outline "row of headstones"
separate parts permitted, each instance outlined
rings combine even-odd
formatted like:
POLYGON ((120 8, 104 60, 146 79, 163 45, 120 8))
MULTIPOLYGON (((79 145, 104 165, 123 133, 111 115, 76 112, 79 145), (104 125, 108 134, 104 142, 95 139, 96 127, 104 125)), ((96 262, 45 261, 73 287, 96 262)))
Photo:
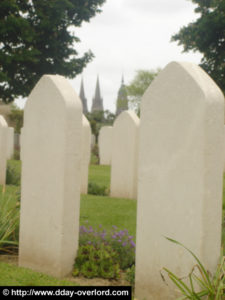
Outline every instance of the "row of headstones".
POLYGON ((6 170, 7 160, 12 158, 14 153, 14 128, 10 127, 8 127, 8 125, 6 121, 3 116, 0 115, 0 185, 5 185, 6 177, 6 170))
MULTIPOLYGON (((135 289, 138 299, 174 299, 173 289, 162 281, 160 271, 165 266, 180 277, 189 273, 195 263, 190 255, 179 247, 167 241, 164 237, 168 236, 181 242, 193 250, 209 271, 214 272, 220 256, 222 203, 222 183, 224 152, 224 98, 220 90, 208 75, 198 66, 187 63, 171 63, 161 72, 144 94, 141 105, 141 119, 139 132, 138 179, 136 251, 136 278, 135 289)), ((57 276, 65 276, 71 272, 78 248, 80 199, 82 120, 82 111, 81 102, 67 80, 60 76, 45 75, 41 79, 29 96, 24 113, 24 127, 22 135, 22 174, 19 265, 57 276)), ((129 126, 124 130, 129 134, 129 126)))
POLYGON ((137 164, 138 156, 138 136, 140 121, 136 114, 132 111, 124 111, 115 119, 113 126, 105 126, 100 129, 98 142, 99 148, 99 160, 101 165, 111 165, 110 197, 115 197, 131 199, 137 199, 137 170, 138 162, 137 164))

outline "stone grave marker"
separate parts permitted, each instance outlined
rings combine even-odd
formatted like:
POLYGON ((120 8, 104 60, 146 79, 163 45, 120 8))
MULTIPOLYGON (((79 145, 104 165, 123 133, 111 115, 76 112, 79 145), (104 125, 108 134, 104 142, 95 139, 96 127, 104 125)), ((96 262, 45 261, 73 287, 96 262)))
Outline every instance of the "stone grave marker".
POLYGON ((83 114, 82 121, 82 142, 81 161, 81 193, 83 194, 87 194, 88 190, 88 175, 90 159, 91 151, 91 128, 89 122, 85 116, 83 114))
POLYGON ((112 126, 104 126, 102 127, 101 127, 98 140, 99 147, 99 151, 100 165, 111 165, 112 147, 112 134, 113 130, 112 126))
POLYGON ((20 236, 19 257, 19 265, 59 277, 68 275, 72 270, 78 246, 79 226, 80 180, 81 175, 80 164, 82 121, 82 108, 80 100, 69 83, 64 77, 57 75, 44 75, 33 89, 26 104, 24 112, 24 125, 21 135, 21 153, 22 163, 21 196, 20 236))
MULTIPOLYGON (((166 286, 160 275, 161 268, 166 267, 179 277, 187 276, 196 263, 188 252, 179 246, 168 241, 165 236, 172 238, 182 243, 194 252, 210 272, 214 272, 220 256, 221 239, 222 189, 224 133, 224 99, 223 94, 211 78, 197 65, 190 63, 185 63, 172 62, 162 71, 149 87, 142 98, 141 108, 138 189, 136 267, 136 295, 137 299, 156 300, 174 299, 175 285, 166 286)), ((171 281, 167 278, 167 283, 171 281)))
POLYGON ((137 169, 138 147, 138 139, 139 119, 136 114, 132 111, 124 111, 117 117, 114 123, 113 128, 112 149, 111 172, 111 182, 110 189, 111 197, 119 197, 131 199, 136 199, 137 195, 137 169))

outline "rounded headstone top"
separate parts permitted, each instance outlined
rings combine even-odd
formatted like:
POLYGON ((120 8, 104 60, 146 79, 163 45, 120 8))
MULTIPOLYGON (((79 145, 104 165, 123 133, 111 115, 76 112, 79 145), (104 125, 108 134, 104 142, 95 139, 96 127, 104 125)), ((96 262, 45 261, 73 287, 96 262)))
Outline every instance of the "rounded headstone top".
POLYGON ((43 75, 31 92, 28 98, 28 100, 26 104, 25 109, 26 111, 26 107, 32 105, 35 101, 41 102, 45 102, 47 97, 49 97, 50 101, 54 101, 53 106, 59 101, 63 103, 66 107, 78 107, 82 110, 82 105, 80 99, 66 78, 60 75, 43 75))
POLYGON ((118 123, 125 121, 129 122, 129 121, 136 124, 137 125, 138 125, 140 121, 138 117, 135 113, 134 111, 128 110, 126 111, 121 112, 117 118, 116 119, 114 123, 114 126, 118 123))
POLYGON ((82 126, 85 127, 90 127, 90 124, 88 120, 83 113, 82 118, 82 126))
POLYGON ((0 126, 3 127, 8 127, 8 125, 5 119, 1 114, 0 117, 0 126))

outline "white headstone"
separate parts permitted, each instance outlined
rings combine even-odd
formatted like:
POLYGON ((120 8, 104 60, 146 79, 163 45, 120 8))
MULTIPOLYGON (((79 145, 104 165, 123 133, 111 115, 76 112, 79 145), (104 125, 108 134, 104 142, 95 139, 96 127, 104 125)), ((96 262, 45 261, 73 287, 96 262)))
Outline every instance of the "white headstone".
POLYGON ((82 142, 81 161, 81 193, 83 194, 87 194, 88 190, 88 175, 90 159, 91 149, 91 128, 89 122, 85 116, 83 114, 82 123, 82 142))
POLYGON ((112 126, 104 126, 102 127, 101 127, 98 140, 99 150, 100 165, 109 165, 111 164, 112 148, 112 134, 113 130, 112 126))
POLYGON ((189 63, 181 63, 173 62, 168 65, 158 76, 144 94, 141 105, 141 115, 139 159, 137 226, 136 271, 136 297, 140 299, 159 300, 174 299, 175 285, 167 286, 163 281, 160 275, 160 271, 164 266, 180 277, 187 276, 196 263, 190 254, 182 248, 166 240, 165 235, 184 244, 196 254, 209 271, 214 272, 219 259, 221 243, 222 189, 224 130, 224 98, 220 90, 208 75, 199 66, 189 63))
POLYGON ((131 199, 136 199, 137 195, 137 168, 138 146, 138 141, 139 119, 136 114, 132 111, 124 111, 117 117, 114 123, 113 127, 112 150, 111 173, 111 180, 110 191, 111 197, 119 197, 131 199))
POLYGON ((19 265, 59 277, 68 275, 72 270, 76 253, 78 246, 79 224, 80 180, 80 162, 82 122, 82 108, 80 100, 69 83, 64 77, 57 75, 44 75, 37 84, 30 94, 24 110, 24 126, 21 135, 21 148, 22 168, 20 234, 19 255, 19 265))
POLYGON ((10 127, 8 129, 8 140, 7 155, 7 159, 11 159, 13 157, 14 151, 14 128, 10 127))
POLYGON ((0 185, 5 185, 6 179, 6 172, 7 158, 7 154, 8 148, 7 150, 8 140, 8 127, 7 123, 4 118, 4 117, 0 115, 0 185))

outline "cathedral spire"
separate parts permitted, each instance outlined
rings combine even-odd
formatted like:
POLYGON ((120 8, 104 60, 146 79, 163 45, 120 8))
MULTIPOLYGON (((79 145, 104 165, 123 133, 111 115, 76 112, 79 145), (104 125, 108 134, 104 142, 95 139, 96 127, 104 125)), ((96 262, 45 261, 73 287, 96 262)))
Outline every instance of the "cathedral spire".
POLYGON ((93 99, 92 108, 92 112, 97 111, 102 111, 104 110, 103 105, 103 99, 101 97, 100 89, 99 76, 97 76, 97 80, 96 84, 95 95, 93 99))
POLYGON ((88 111, 87 106, 87 98, 86 100, 84 89, 83 78, 81 79, 80 94, 80 98, 82 102, 83 108, 83 112, 85 115, 88 111))
POLYGON ((126 87, 124 83, 124 77, 122 74, 121 84, 120 88, 118 92, 116 108, 116 116, 117 116, 123 111, 128 110, 128 103, 127 92, 126 87))

